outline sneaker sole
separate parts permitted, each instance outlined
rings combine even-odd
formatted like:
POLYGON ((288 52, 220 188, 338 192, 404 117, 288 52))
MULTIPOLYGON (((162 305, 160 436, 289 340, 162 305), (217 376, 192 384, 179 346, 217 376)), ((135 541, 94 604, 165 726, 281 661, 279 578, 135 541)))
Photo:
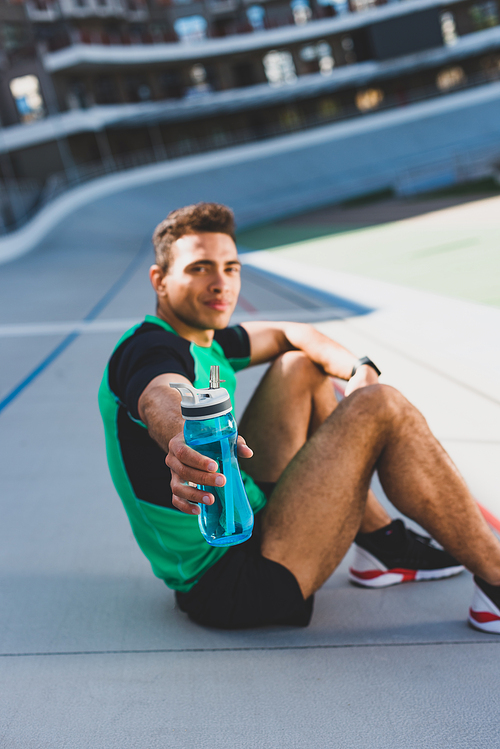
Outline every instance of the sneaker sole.
POLYGON ((459 574, 465 569, 462 565, 431 570, 415 570, 400 568, 388 569, 377 559, 364 549, 356 546, 356 554, 353 567, 349 568, 349 576, 351 581, 360 586, 371 588, 381 588, 408 582, 443 579, 459 574))
POLYGON ((469 622, 474 629, 491 634, 500 634, 500 611, 495 605, 475 583, 474 594, 472 604, 469 610, 469 622))

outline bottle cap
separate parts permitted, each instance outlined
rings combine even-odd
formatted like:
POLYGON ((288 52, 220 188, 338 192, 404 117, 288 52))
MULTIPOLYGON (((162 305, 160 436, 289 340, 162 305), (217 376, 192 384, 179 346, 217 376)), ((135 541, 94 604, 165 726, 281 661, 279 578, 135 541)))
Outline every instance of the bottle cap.
POLYGON ((210 373, 210 387, 206 389, 197 389, 187 383, 170 383, 170 387, 176 389, 180 392, 182 397, 181 404, 181 409, 183 417, 189 420, 200 420, 218 417, 229 413, 232 409, 231 401, 227 390, 219 385, 219 366, 212 366, 210 373))

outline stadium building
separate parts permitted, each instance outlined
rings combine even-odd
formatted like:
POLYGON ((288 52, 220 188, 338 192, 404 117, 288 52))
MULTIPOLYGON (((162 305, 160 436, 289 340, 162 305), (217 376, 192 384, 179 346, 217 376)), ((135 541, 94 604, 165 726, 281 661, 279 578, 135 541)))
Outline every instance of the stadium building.
POLYGON ((395 149, 400 160, 391 167, 391 177, 373 172, 371 181, 358 180, 342 187, 340 176, 332 200, 390 186, 401 193, 496 172, 500 159, 500 39, 499 10, 496 0, 409 0, 384 4, 368 0, 195 0, 0 0, 0 113, 0 234, 17 228, 47 202, 70 187, 99 176, 157 162, 169 162, 205 152, 229 149, 256 142, 278 142, 282 153, 300 143, 293 136, 325 132, 344 154, 343 175, 359 150, 354 133, 366 143, 372 128, 388 136, 377 159, 386 163, 395 149), (413 143, 401 147, 392 131, 403 112, 415 124, 413 143), (422 161, 417 154, 431 151, 435 153, 422 161), (454 141, 448 154, 443 144, 454 141), (477 128, 477 143, 471 141, 477 128))

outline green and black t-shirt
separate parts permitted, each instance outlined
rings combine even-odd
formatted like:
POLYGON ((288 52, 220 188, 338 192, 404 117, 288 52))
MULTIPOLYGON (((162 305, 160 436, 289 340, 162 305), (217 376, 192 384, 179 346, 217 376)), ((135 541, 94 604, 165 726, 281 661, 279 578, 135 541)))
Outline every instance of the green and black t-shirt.
MULTIPOLYGON (((197 388, 208 388, 210 365, 218 365, 234 408, 235 372, 248 366, 250 359, 250 345, 247 332, 240 325, 216 332, 211 347, 202 347, 182 338, 165 322, 154 316, 146 316, 145 321, 129 330, 118 342, 104 374, 99 393, 99 405, 104 424, 108 462, 113 482, 122 500, 138 544, 150 562, 154 573, 175 590, 188 591, 206 570, 222 557, 228 548, 208 546, 199 530, 197 517, 184 514, 173 508, 170 484, 171 474, 165 463, 166 454, 150 436, 138 413, 138 399, 151 380, 163 373, 177 373, 184 376, 197 388)), ((250 477, 242 473, 249 500, 255 512, 263 508, 266 498, 250 477)))

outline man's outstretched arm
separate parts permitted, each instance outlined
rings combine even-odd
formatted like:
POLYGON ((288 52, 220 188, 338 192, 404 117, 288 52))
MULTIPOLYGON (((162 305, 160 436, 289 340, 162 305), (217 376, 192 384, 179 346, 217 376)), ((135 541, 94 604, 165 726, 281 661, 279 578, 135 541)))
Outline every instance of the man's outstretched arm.
MULTIPOLYGON (((170 388, 170 383, 182 382, 192 386, 188 379, 178 374, 163 374, 154 378, 143 391, 138 402, 138 410, 141 419, 148 429, 149 434, 167 454, 166 463, 172 472, 172 504, 184 513, 198 515, 200 512, 199 503, 210 504, 214 503, 214 495, 200 490, 188 484, 210 486, 223 486, 226 480, 222 473, 217 473, 217 464, 211 459, 199 453, 186 445, 183 434, 184 420, 181 413, 181 396, 177 390, 170 388)), ((243 438, 238 437, 238 454, 242 457, 251 457, 252 451, 247 447, 243 438)))
POLYGON ((154 378, 143 391, 138 400, 138 410, 140 418, 147 427, 150 435, 162 449, 168 452, 168 446, 171 439, 177 434, 183 430, 184 420, 181 413, 181 396, 177 390, 170 388, 170 383, 182 382, 192 386, 190 382, 182 375, 173 373, 174 374, 162 374, 154 378))
MULTIPOLYGON (((251 365, 269 362, 287 351, 294 350, 302 351, 327 374, 345 380, 349 380, 354 365, 358 362, 358 357, 330 338, 318 331, 311 325, 295 322, 252 321, 242 323, 250 338, 251 358, 251 365)), ((378 375, 372 367, 363 365, 358 368, 355 376, 349 384, 347 394, 360 387, 378 382, 378 375)))

